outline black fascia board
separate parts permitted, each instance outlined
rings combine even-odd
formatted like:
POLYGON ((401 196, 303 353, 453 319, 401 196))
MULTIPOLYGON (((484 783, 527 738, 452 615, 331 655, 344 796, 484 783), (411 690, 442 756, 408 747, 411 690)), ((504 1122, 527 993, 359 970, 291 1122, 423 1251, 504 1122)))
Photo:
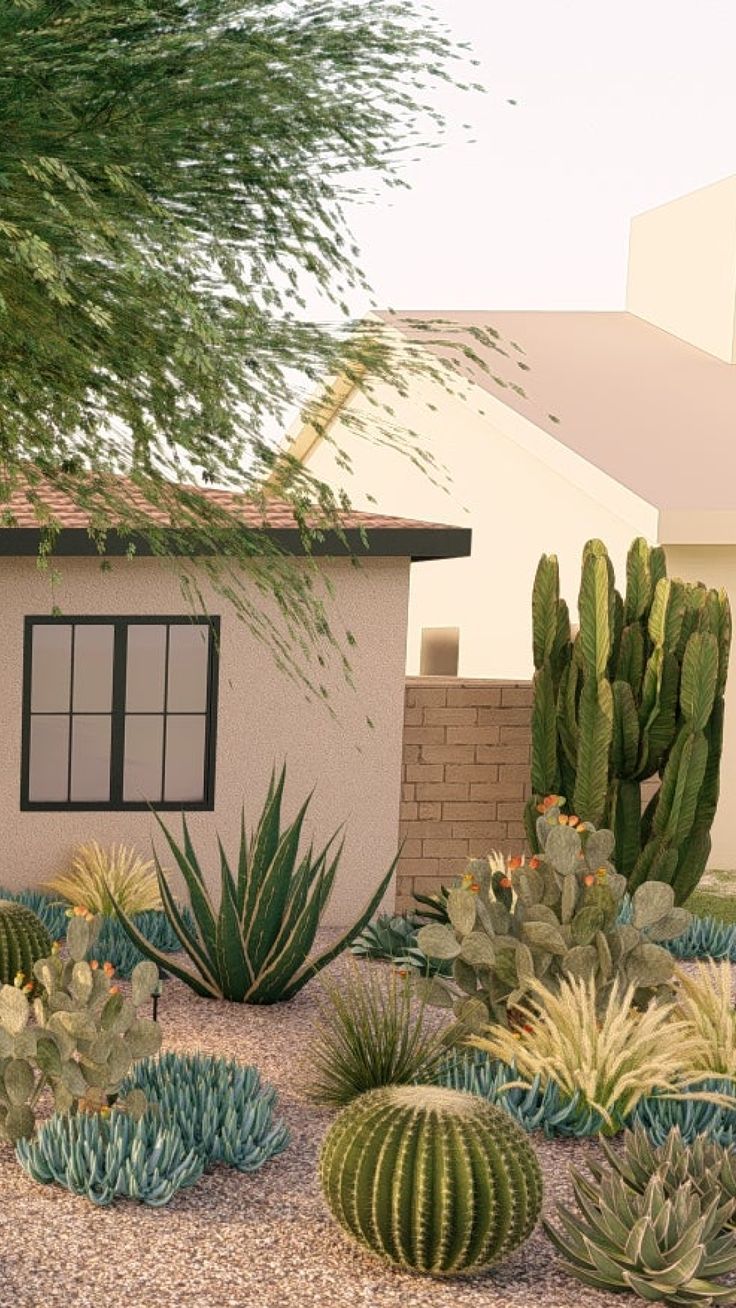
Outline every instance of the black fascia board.
MULTIPOLYGON (((310 555, 322 557, 409 557, 415 562, 467 557, 471 554, 472 532, 470 528, 446 527, 427 528, 406 526, 393 528, 375 527, 366 529, 367 549, 359 528, 346 528, 344 540, 334 532, 325 532, 322 538, 313 540, 307 552, 297 528, 265 528, 268 537, 286 552, 296 556, 310 555)), ((62 528, 52 539, 51 555, 71 557, 103 557, 124 556, 133 544, 138 556, 151 556, 154 552, 146 538, 133 533, 122 535, 110 530, 106 535, 104 550, 100 551, 98 543, 85 528, 62 528)), ((0 528, 0 557, 23 557, 37 555, 43 536, 39 528, 0 528)), ((185 553, 176 547, 176 533, 172 542, 171 553, 185 553)))

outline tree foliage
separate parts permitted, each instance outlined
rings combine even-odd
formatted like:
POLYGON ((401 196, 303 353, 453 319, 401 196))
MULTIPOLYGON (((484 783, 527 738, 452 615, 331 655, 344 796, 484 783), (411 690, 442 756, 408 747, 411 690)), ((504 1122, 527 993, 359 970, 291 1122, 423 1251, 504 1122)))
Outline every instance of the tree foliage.
MULTIPOLYGON (((170 558, 175 538, 180 572, 193 594, 199 573, 181 560, 208 553, 210 577, 287 666, 294 640, 305 651, 331 637, 319 588, 307 568, 292 565, 258 532, 243 533, 230 512, 204 499, 192 486, 218 485, 252 493, 275 463, 273 434, 308 382, 343 369, 357 377, 395 374, 395 360, 380 332, 345 316, 345 296, 363 284, 345 212, 345 203, 379 184, 402 185, 402 163, 443 127, 431 104, 432 84, 453 79, 456 60, 466 58, 418 0, 3 0, 0 20, 0 502, 23 485, 53 543, 54 521, 42 496, 45 486, 61 489, 90 514, 101 553, 110 526, 170 558), (334 304, 339 325, 307 320, 304 294, 309 285, 334 304), (268 615, 253 601, 246 575, 274 602, 268 615), (167 536, 160 530, 162 512, 175 531, 167 536)), ((340 501, 308 472, 293 467, 282 485, 305 535, 335 520, 340 501)), ((385 420, 381 434, 421 461, 420 443, 385 420)))

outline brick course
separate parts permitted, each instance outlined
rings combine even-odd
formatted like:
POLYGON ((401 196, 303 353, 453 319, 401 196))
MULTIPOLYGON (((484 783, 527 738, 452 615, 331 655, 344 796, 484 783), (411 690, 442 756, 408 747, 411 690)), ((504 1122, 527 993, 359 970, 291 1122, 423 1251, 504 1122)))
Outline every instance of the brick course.
POLYGON ((401 838, 406 841, 397 874, 397 910, 412 907, 412 891, 431 892, 462 871, 468 858, 485 855, 492 847, 507 853, 520 852, 524 842, 523 807, 529 792, 532 690, 529 682, 434 677, 406 679, 404 745, 402 785, 401 838))

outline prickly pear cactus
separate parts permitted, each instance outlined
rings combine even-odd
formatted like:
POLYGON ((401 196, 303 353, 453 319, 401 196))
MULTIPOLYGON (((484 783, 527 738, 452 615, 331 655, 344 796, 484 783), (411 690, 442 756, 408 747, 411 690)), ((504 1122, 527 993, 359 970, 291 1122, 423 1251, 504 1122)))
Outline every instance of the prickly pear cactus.
POLYGON ((614 830, 616 863, 632 891, 649 879, 672 885, 678 905, 686 900, 703 874, 710 850, 710 832, 718 797, 724 699, 731 635, 731 616, 727 592, 667 578, 663 549, 635 539, 628 554, 625 599, 615 589, 612 565, 602 541, 590 540, 584 549, 579 604, 579 632, 572 641, 567 605, 559 596, 559 570, 555 555, 541 557, 532 593, 534 676, 532 723, 532 792, 526 813, 527 833, 532 849, 537 849, 536 807, 545 794, 563 792, 583 819, 614 830), (660 785, 642 815, 641 782, 658 775, 660 785))
MULTIPOLYGON (((55 1110, 63 1114, 79 1107, 94 1110, 106 1108, 135 1060, 156 1053, 162 1040, 157 1023, 138 1016, 138 1007, 148 1000, 158 980, 158 970, 152 962, 142 962, 132 973, 130 998, 125 998, 111 978, 114 969, 90 964, 85 958, 94 941, 98 921, 74 915, 70 920, 67 937, 68 959, 62 960, 57 952, 35 962, 32 973, 41 990, 33 1000, 21 987, 5 985, 0 988, 0 1136, 13 1141, 31 1136, 35 1126, 35 1105, 45 1085, 53 1092, 55 1110)), ((147 1106, 144 1095, 133 1093, 125 1106, 136 1115, 147 1106)))
POLYGON ((513 1021, 515 1008, 525 999, 533 978, 553 987, 563 975, 595 979, 602 1006, 615 979, 635 988, 636 1002, 642 1005, 669 991, 675 961, 661 943, 682 934, 690 925, 691 913, 675 906, 673 888, 657 881, 644 884, 634 892, 631 921, 623 926, 617 922, 627 883, 612 864, 613 833, 563 814, 559 804, 549 804, 537 819, 536 834, 541 853, 529 862, 500 874, 481 860, 473 860, 462 883, 447 894, 449 925, 431 924, 418 931, 417 944, 428 957, 452 960, 453 976, 415 982, 428 1002, 453 1008, 458 1021, 454 1033, 458 1038, 493 1021, 513 1021))

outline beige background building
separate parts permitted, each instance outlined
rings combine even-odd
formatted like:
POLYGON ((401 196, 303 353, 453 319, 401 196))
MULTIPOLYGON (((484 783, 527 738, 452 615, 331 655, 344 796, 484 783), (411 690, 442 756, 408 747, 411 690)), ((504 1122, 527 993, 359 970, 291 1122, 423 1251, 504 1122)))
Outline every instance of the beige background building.
MULTIPOLYGON (((560 560, 562 590, 574 611, 582 545, 594 535, 606 541, 620 579, 630 539, 640 534, 667 547, 670 574, 727 588, 736 603, 736 176, 636 217, 632 222, 626 312, 492 311, 382 314, 399 341, 427 352, 453 375, 452 394, 442 380, 413 378, 404 399, 374 386, 372 401, 392 405, 403 428, 416 429, 439 463, 450 469, 450 486, 438 488, 398 453, 354 438, 345 420, 362 409, 368 422, 372 407, 361 389, 337 388, 327 441, 298 425, 291 434, 292 447, 317 475, 346 489, 356 507, 367 507, 372 495, 381 508, 473 526, 473 557, 440 561, 416 570, 412 577, 406 665, 410 673, 448 670, 432 663, 438 630, 445 632, 445 648, 457 641, 457 672, 464 677, 522 678, 532 674, 530 588, 540 553, 554 551, 560 560), (503 355, 469 358, 464 349, 480 353, 474 334, 477 328, 497 330, 503 355), (354 473, 348 476, 336 462, 332 441, 350 450, 354 473)), ((714 830, 713 865, 736 867, 736 830, 729 816, 736 798, 736 715, 730 691, 723 765, 721 806, 714 830)))
MULTIPOLYGON (((193 633, 190 623, 174 629, 168 666, 169 754, 165 767, 171 827, 180 832, 179 810, 194 802, 187 821, 215 888, 219 877, 215 831, 236 856, 242 802, 251 825, 260 813, 272 767, 287 762, 286 818, 315 790, 305 834, 319 844, 345 823, 345 852, 327 920, 344 924, 376 887, 398 849, 406 625, 411 559, 469 550, 469 533, 382 517, 354 515, 346 520, 354 549, 361 551, 356 528, 365 525, 372 550, 357 569, 343 556, 338 542, 327 538, 319 564, 335 590, 327 608, 336 635, 349 628, 356 640, 352 655, 355 689, 349 688, 337 663, 323 674, 334 716, 276 669, 272 656, 217 593, 206 590, 208 614, 221 622, 210 803, 198 804, 196 756, 203 705, 196 634, 186 658, 180 653, 193 633)), ((148 808, 108 807, 111 771, 109 715, 111 693, 105 675, 106 618, 127 618, 128 667, 120 680, 116 654, 112 698, 123 697, 124 800, 159 799, 145 789, 156 784, 161 745, 157 639, 169 618, 189 617, 176 570, 153 558, 114 558, 111 572, 103 572, 77 512, 66 515, 70 526, 61 532, 55 564, 59 577, 54 586, 36 564, 37 537, 21 507, 19 528, 0 530, 0 589, 3 617, 0 670, 4 693, 0 803, 3 819, 0 883, 13 889, 36 884, 63 867, 76 843, 126 841, 146 853, 153 835, 162 854, 163 841, 148 808), (77 630, 70 684, 68 630, 77 616, 83 619, 77 630), (133 653, 139 646, 144 655, 133 674, 133 653), (71 754, 67 708, 71 685, 71 754), (49 623, 54 605, 61 613, 49 623)), ((273 534, 294 549, 296 535, 288 515, 276 505, 269 512, 273 534)))

